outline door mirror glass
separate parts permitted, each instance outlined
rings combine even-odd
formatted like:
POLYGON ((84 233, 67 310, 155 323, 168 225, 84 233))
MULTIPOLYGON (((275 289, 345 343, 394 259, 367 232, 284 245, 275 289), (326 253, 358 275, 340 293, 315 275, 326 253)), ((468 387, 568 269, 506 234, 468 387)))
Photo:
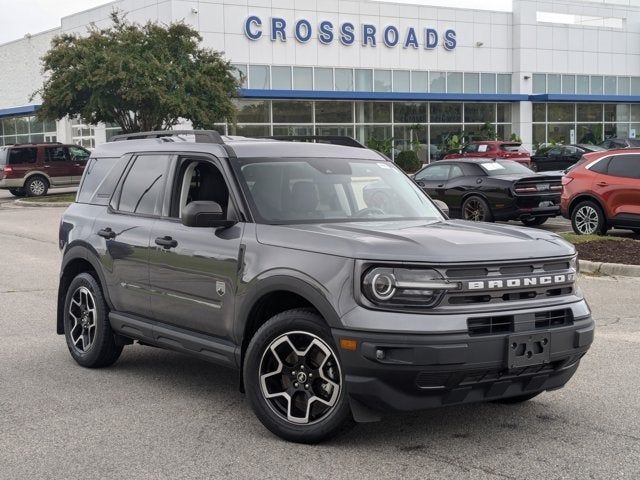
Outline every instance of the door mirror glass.
POLYGON ((226 214, 218 203, 213 201, 192 201, 183 208, 182 215, 182 224, 189 227, 209 228, 222 227, 228 228, 237 222, 227 219, 226 214))

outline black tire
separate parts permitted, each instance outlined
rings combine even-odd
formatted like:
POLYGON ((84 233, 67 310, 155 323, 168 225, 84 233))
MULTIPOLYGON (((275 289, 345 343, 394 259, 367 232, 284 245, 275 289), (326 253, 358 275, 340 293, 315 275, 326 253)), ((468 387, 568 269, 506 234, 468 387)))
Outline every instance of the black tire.
POLYGON ((635 235, 636 234, 640 235, 640 229, 632 229, 632 231, 635 235))
POLYGON ((571 212, 571 221, 573 230, 577 235, 594 234, 602 235, 606 234, 607 228, 607 224, 605 216, 602 210, 598 204, 590 200, 586 200, 576 205, 571 212))
POLYGON ((533 217, 531 218, 521 219, 521 221, 524 225, 529 227, 538 226, 544 224, 548 219, 548 217, 533 217))
POLYGON ((310 310, 298 309, 283 312, 271 318, 255 333, 248 346, 244 362, 244 378, 245 390, 253 411, 266 428, 276 435, 286 440, 301 443, 316 443, 336 435, 353 424, 344 381, 344 373, 330 331, 321 316, 310 310), (302 357, 295 354, 290 345, 295 346, 299 353, 308 347, 309 355, 302 357), (329 406, 316 400, 310 403, 305 402, 310 398, 322 397, 333 405, 329 406), (286 411, 293 417, 308 423, 297 423, 287 419, 286 411), (267 394, 287 393, 288 399, 282 396, 269 399, 267 394), (325 359, 318 363, 318 355, 314 361, 312 353, 321 355, 325 359), (275 343, 274 350, 284 359, 277 357, 270 348, 275 343), (310 345, 317 340, 320 347, 310 345), (296 415, 304 409, 305 415, 296 415), (315 410, 316 418, 311 417, 315 410), (290 399, 294 399, 292 408, 290 399), (304 408, 298 409, 301 404, 304 408))
POLYGON ((13 196, 20 197, 24 197, 26 194, 24 189, 20 188, 12 188, 8 190, 13 196))
POLYGON ((35 197, 42 196, 46 195, 49 187, 49 184, 46 178, 40 175, 34 175, 29 177, 25 183, 24 189, 26 196, 31 197, 35 197))
POLYGON ((64 325, 65 337, 70 353, 77 363, 84 367, 91 368, 98 368, 112 365, 120 357, 123 347, 116 344, 114 335, 108 319, 108 309, 100 285, 90 273, 81 273, 73 279, 66 293, 64 308, 64 325), (85 314, 79 303, 83 303, 82 298, 89 298, 86 294, 87 290, 90 294, 92 301, 87 303, 89 307, 93 306, 94 312, 85 314), (85 318, 87 326, 93 320, 93 328, 84 328, 85 318))
POLYGON ((471 221, 476 221, 493 222, 494 218, 488 203, 481 197, 473 195, 464 200, 462 207, 462 218, 471 221))
POLYGON ((510 405, 522 403, 530 400, 536 397, 542 393, 541 391, 532 393, 511 397, 495 400, 494 403, 510 405))

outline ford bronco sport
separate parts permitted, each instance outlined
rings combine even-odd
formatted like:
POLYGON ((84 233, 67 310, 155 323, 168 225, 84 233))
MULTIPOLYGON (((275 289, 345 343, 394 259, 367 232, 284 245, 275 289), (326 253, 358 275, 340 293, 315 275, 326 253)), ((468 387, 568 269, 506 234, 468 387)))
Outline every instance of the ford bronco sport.
POLYGON ((554 233, 508 226, 448 220, 427 196, 397 167, 373 150, 345 146, 222 137, 215 132, 199 131, 186 136, 184 132, 157 132, 119 137, 92 152, 75 202, 63 215, 58 243, 63 253, 57 308, 57 333, 65 335, 70 354, 84 368, 112 365, 132 341, 183 352, 240 371, 240 385, 260 421, 274 433, 290 441, 315 442, 330 437, 352 421, 376 421, 384 411, 404 411, 481 401, 521 402, 566 385, 593 340, 594 322, 576 282, 576 250, 554 233), (385 185, 396 193, 384 208, 367 204, 363 191, 369 184, 385 185))

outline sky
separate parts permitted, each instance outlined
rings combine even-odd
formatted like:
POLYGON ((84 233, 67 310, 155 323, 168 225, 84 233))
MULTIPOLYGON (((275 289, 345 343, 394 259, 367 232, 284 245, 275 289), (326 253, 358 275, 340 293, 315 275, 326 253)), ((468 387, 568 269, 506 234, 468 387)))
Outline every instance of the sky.
MULTIPOLYGON (((60 26, 60 18, 107 3, 111 0, 0 0, 0 44, 21 38, 28 33, 34 34, 60 26)), ((397 3, 405 3, 446 6, 464 8, 476 8, 509 11, 511 7, 511 0, 485 0, 481 2, 477 0, 402 0, 397 3)), ((392 2, 395 0, 384 0, 392 2)))

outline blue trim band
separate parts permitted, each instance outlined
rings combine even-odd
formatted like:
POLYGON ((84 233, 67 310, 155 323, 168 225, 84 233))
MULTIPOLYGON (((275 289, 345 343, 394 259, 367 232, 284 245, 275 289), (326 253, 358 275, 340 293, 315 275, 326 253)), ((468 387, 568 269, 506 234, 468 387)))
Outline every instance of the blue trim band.
POLYGON ((12 107, 8 108, 0 109, 0 118, 7 117, 18 116, 22 115, 31 114, 37 111, 40 107, 40 105, 25 105, 27 106, 12 107))
POLYGON ((566 94, 536 94, 529 97, 530 101, 538 103, 570 102, 581 103, 589 102, 598 103, 640 103, 640 96, 632 95, 588 95, 566 94))
POLYGON ((409 101, 456 101, 479 102, 511 102, 528 101, 529 97, 525 95, 513 94, 474 94, 395 92, 368 92, 346 91, 327 91, 293 90, 247 89, 240 89, 241 97, 248 98, 277 99, 335 100, 409 101))

